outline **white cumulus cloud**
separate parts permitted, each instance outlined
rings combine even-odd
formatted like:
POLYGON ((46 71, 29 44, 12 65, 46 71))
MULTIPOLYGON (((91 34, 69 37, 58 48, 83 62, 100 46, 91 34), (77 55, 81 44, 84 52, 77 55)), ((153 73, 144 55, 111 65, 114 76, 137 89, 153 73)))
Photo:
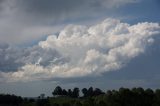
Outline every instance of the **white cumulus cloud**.
POLYGON ((69 25, 62 30, 58 35, 51 35, 44 41, 40 41, 36 47, 28 49, 28 55, 23 56, 19 58, 19 62, 23 62, 23 65, 16 70, 18 71, 10 72, 0 72, 1 80, 10 82, 15 81, 23 81, 42 80, 58 78, 82 77, 85 76, 95 76, 100 75, 105 72, 117 70, 126 65, 130 60, 139 55, 145 52, 148 46, 154 42, 154 36, 160 34, 160 25, 157 23, 153 23, 145 22, 132 25, 125 23, 120 22, 119 20, 109 18, 96 25, 90 26, 73 25, 69 25), (40 64, 33 64, 37 62, 36 61, 40 64), (39 58, 41 60, 39 63, 39 58))

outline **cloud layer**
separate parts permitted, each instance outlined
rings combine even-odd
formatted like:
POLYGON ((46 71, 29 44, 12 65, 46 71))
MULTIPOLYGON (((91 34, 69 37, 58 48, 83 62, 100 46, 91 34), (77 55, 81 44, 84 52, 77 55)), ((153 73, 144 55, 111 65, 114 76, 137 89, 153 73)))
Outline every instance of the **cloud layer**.
POLYGON ((131 4, 135 3, 140 0, 91 0, 59 0, 9 0, 0 0, 0 42, 4 41, 10 44, 21 44, 31 42, 35 40, 40 39, 46 35, 58 32, 68 21, 76 21, 76 22, 80 21, 85 20, 89 22, 90 19, 96 17, 101 17, 104 13, 105 15, 104 11, 108 13, 109 15, 110 11, 118 8, 127 4, 131 4))
POLYGON ((1 46, 0 53, 4 59, 0 62, 0 66, 3 66, 3 63, 11 62, 10 65, 14 64, 14 65, 18 64, 15 71, 10 71, 6 73, 7 69, 3 69, 0 73, 1 79, 0 77, 0 82, 7 81, 5 82, 20 81, 45 80, 59 78, 66 78, 77 77, 102 75, 102 73, 110 71, 118 70, 122 67, 126 65, 130 60, 139 55, 143 53, 147 50, 147 47, 151 45, 154 41, 155 35, 160 35, 160 27, 158 23, 150 23, 146 22, 140 23, 133 25, 128 25, 130 24, 120 22, 119 20, 109 18, 98 24, 92 26, 70 25, 66 27, 57 35, 49 35, 45 41, 40 41, 39 44, 31 48, 17 50, 13 49, 7 49, 11 46, 1 46), (11 54, 5 54, 9 52, 11 54))

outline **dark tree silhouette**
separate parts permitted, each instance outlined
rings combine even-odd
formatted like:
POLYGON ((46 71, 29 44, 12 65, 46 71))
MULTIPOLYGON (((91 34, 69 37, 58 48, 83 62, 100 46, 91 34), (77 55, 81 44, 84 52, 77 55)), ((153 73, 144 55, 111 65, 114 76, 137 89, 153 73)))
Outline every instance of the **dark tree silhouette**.
POLYGON ((62 95, 67 96, 68 92, 64 89, 62 91, 62 95))
POLYGON ((82 89, 83 97, 87 97, 88 90, 86 89, 88 88, 84 88, 82 89))
POLYGON ((153 106, 160 106, 160 89, 157 89, 155 92, 153 103, 153 106))
POLYGON ((93 93, 94 96, 99 96, 97 95, 105 94, 101 89, 97 88, 96 87, 93 93))
POLYGON ((79 88, 74 88, 72 93, 72 97, 76 98, 79 97, 79 88))
POLYGON ((87 96, 93 96, 93 87, 91 87, 88 89, 87 96))
POLYGON ((72 90, 70 89, 68 89, 68 96, 71 97, 72 97, 72 90))
POLYGON ((16 106, 23 102, 23 99, 19 96, 12 95, 6 94, 0 94, 0 105, 3 105, 1 106, 5 105, 9 105, 9 104, 13 106, 15 106, 16 104, 16 106))
POLYGON ((57 96, 58 95, 62 95, 62 88, 59 86, 57 86, 52 93, 54 97, 56 95, 57 96))
POLYGON ((138 88, 129 89, 127 88, 121 88, 118 90, 108 90, 104 95, 103 91, 98 88, 94 89, 91 87, 88 89, 84 88, 82 89, 83 97, 79 97, 79 88, 74 87, 76 88, 72 89, 74 90, 68 89, 68 93, 64 88, 62 91, 62 88, 58 86, 59 87, 56 87, 53 93, 55 95, 68 95, 66 96, 51 97, 43 98, 39 98, 32 100, 28 98, 26 98, 22 99, 21 97, 13 95, 4 94, 0 94, 0 106, 160 106, 160 89, 154 90, 154 91, 151 89, 144 89, 140 87, 138 88))

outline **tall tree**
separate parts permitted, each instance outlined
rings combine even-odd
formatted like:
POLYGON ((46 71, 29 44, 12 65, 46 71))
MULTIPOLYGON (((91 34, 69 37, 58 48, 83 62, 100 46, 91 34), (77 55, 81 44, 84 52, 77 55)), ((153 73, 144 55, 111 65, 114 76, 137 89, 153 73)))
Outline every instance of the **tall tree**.
POLYGON ((87 97, 88 90, 86 89, 88 88, 83 88, 82 91, 84 97, 87 97))
POLYGON ((59 86, 57 86, 52 93, 54 95, 62 95, 62 88, 59 86))
POLYGON ((78 89, 77 87, 73 89, 73 93, 72 94, 74 98, 80 97, 79 96, 79 87, 78 89))
POLYGON ((93 96, 93 87, 90 87, 88 90, 87 94, 89 95, 87 96, 93 96))
POLYGON ((72 97, 72 90, 70 89, 68 89, 68 94, 66 94, 70 97, 72 97))
POLYGON ((64 89, 62 91, 62 95, 63 95, 67 96, 68 92, 64 89))

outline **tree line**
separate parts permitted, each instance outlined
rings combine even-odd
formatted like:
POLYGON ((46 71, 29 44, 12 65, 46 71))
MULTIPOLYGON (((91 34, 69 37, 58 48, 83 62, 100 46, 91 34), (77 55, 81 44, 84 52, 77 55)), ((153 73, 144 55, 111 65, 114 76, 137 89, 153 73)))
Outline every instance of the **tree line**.
MULTIPOLYGON (((55 96, 70 96, 68 97, 78 98, 79 96, 79 92, 80 92, 79 88, 75 87, 73 90, 69 89, 68 90, 64 89, 63 89, 59 86, 57 86, 52 93, 54 97, 55 96)), ((90 89, 84 88, 81 90, 83 94, 83 97, 96 96, 103 94, 105 94, 101 89, 97 88, 93 89, 93 87, 88 88, 90 89)))
POLYGON ((128 88, 121 88, 117 90, 109 90, 105 92, 98 88, 88 87, 90 88, 84 88, 80 90, 78 87, 76 87, 72 89, 64 89, 59 86, 58 86, 53 90, 52 94, 54 95, 51 97, 44 97, 44 95, 40 95, 43 96, 36 99, 29 99, 23 98, 19 96, 12 95, 6 94, 0 94, 0 106, 160 106, 160 89, 153 90, 149 88, 148 89, 144 89, 140 87, 130 89, 128 88), (83 95, 80 95, 80 91, 81 93, 83 95))
MULTIPOLYGON (((93 87, 89 87, 91 88, 83 88, 81 91, 83 95, 84 96, 80 97, 82 101, 78 102, 78 105, 79 106, 160 106, 160 89, 156 89, 155 91, 149 88, 148 89, 144 89, 140 87, 130 89, 128 88, 123 88, 123 87, 118 90, 108 90, 107 92, 103 92, 101 89, 97 88, 93 89, 93 87)), ((68 89, 68 93, 67 90, 63 89, 59 86, 57 86, 53 92, 53 96, 66 96, 71 97, 78 98, 79 92, 80 90, 77 88, 72 89, 74 90, 68 89)), ((68 103, 68 106, 74 106, 72 105, 68 103)), ((76 106, 77 106, 77 105, 73 105, 76 106)))
POLYGON ((0 94, 0 105, 6 105, 4 104, 8 105, 17 106, 21 103, 22 103, 23 100, 22 97, 14 95, 6 94, 0 94))

